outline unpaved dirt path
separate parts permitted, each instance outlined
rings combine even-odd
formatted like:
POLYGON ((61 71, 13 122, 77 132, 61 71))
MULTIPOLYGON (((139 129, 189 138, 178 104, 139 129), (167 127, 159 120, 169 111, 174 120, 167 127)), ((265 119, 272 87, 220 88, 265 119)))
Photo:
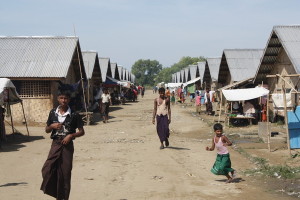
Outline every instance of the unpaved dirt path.
MULTIPOLYGON (((162 150, 159 149, 160 143, 154 126, 151 122, 153 105, 153 99, 157 96, 150 91, 146 91, 144 98, 135 103, 112 107, 111 118, 107 125, 100 122, 96 125, 85 127, 86 135, 75 140, 75 148, 72 178, 71 200, 115 200, 126 199, 130 200, 151 199, 155 200, 166 199, 174 200, 179 199, 229 199, 236 200, 241 199, 252 200, 265 199, 263 200, 288 199, 265 191, 264 183, 256 183, 253 178, 239 177, 236 183, 226 184, 224 176, 216 176, 209 172, 217 152, 208 152, 203 149, 212 142, 206 139, 212 137, 211 127, 189 114, 179 105, 172 106, 172 122, 170 126, 172 130, 170 138, 170 147, 162 150)), ((41 168, 47 156, 51 141, 44 131, 44 127, 30 127, 31 137, 30 141, 21 141, 2 145, 3 149, 0 153, 0 200, 49 200, 54 199, 44 194, 39 189, 41 181, 41 168)), ((235 169, 239 170, 251 167, 250 163, 230 148, 232 164, 235 169)), ((23 126, 17 129, 25 132, 23 126)))

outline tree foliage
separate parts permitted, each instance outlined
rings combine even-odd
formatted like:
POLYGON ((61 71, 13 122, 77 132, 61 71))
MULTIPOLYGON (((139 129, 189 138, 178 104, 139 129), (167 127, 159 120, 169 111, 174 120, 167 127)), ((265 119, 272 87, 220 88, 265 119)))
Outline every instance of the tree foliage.
POLYGON ((137 61, 136 61, 132 67, 131 70, 132 74, 134 74, 136 78, 136 82, 139 84, 144 85, 154 85, 155 81, 155 78, 159 73, 162 69, 162 65, 156 60, 149 60, 151 59, 145 60, 141 59, 137 61))
POLYGON ((172 74, 181 70, 189 65, 195 64, 196 66, 197 62, 203 61, 207 60, 205 58, 201 56, 199 57, 192 57, 186 56, 188 57, 182 57, 179 62, 174 64, 170 67, 164 68, 160 71, 156 78, 156 83, 165 82, 165 83, 173 81, 172 80, 172 74))

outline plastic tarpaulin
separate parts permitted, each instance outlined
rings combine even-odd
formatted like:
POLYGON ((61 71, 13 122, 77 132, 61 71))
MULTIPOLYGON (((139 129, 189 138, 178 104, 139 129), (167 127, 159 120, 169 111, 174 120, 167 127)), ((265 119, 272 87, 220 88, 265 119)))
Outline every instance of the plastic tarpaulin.
POLYGON ((254 99, 260 97, 264 96, 269 94, 269 90, 266 89, 262 87, 257 87, 255 88, 241 89, 223 90, 222 91, 222 92, 227 100, 230 101, 238 101, 254 99))
POLYGON ((178 88, 183 84, 181 83, 167 83, 166 85, 165 83, 165 88, 169 87, 169 89, 172 93, 174 91, 175 93, 176 88, 178 88))
POLYGON ((104 84, 109 85, 120 85, 120 86, 129 88, 130 86, 130 82, 126 81, 120 81, 111 77, 107 76, 107 78, 104 84))
POLYGON ((14 85, 10 79, 4 78, 0 78, 0 105, 2 105, 9 102, 10 105, 18 103, 22 101, 19 96, 14 85))
MULTIPOLYGON (((281 93, 273 93, 272 95, 273 105, 276 109, 281 109, 279 108, 283 109, 284 107, 284 95, 281 93)), ((292 101, 292 97, 291 93, 286 93, 286 101, 287 107, 293 107, 294 105, 292 101)))
POLYGON ((183 84, 186 88, 187 85, 193 84, 201 79, 202 78, 198 77, 194 79, 187 82, 183 84))

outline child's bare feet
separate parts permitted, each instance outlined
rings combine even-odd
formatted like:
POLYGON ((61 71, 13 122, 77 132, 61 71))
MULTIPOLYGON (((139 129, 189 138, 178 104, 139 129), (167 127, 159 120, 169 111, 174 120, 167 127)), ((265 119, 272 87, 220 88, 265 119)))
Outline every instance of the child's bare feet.
POLYGON ((230 178, 226 181, 226 183, 230 183, 234 180, 231 178, 230 178))
POLYGON ((237 174, 236 170, 235 170, 231 172, 231 175, 232 179, 236 178, 237 174))

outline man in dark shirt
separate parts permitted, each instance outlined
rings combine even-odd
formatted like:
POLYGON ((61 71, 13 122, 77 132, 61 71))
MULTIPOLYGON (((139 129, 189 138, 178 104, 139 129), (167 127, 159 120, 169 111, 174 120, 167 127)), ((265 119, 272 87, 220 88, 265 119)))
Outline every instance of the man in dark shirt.
POLYGON ((51 132, 52 143, 48 157, 42 169, 43 183, 42 181, 41 189, 44 193, 56 198, 58 200, 68 200, 70 192, 71 186, 71 176, 73 156, 74 151, 73 140, 77 137, 83 136, 85 134, 83 126, 83 122, 81 116, 77 113, 73 112, 68 105, 70 101, 70 94, 65 91, 61 91, 58 95, 59 106, 55 108, 50 111, 45 130, 46 134, 51 132))

